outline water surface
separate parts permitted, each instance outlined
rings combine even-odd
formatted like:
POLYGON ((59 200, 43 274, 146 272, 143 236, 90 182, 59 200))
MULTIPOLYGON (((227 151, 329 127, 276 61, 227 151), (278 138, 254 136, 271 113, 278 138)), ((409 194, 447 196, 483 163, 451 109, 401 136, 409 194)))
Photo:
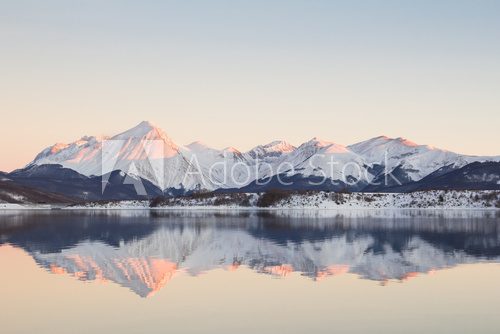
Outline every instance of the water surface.
POLYGON ((0 216, 0 283, 2 326, 8 333, 66 333, 70 328, 72 332, 154 333, 175 332, 245 333, 286 331, 292 333, 311 331, 322 333, 409 332, 498 333, 500 329, 500 220, 496 211, 379 211, 363 210, 337 213, 317 211, 255 212, 165 211, 130 211, 77 211, 3 212, 0 216))

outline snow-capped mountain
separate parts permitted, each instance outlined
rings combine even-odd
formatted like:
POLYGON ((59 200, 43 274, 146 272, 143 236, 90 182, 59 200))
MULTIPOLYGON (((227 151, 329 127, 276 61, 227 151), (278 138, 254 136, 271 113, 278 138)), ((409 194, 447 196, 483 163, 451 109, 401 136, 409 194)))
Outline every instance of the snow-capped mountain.
POLYGON ((404 138, 397 138, 395 139, 382 136, 349 146, 349 149, 363 157, 367 163, 372 164, 384 165, 389 172, 393 170, 397 167, 401 167, 407 170, 411 180, 416 181, 436 170, 444 166, 451 166, 461 167, 467 163, 466 158, 456 153, 443 150, 424 145, 418 145, 404 138))
POLYGON ((120 170, 127 174, 150 181, 162 190, 178 193, 195 190, 238 189, 264 179, 270 179, 278 175, 305 180, 309 178, 339 181, 348 186, 355 184, 351 190, 361 190, 373 181, 378 183, 389 175, 398 179, 398 183, 405 184, 418 181, 437 171, 441 173, 455 170, 475 161, 500 161, 500 157, 479 157, 463 155, 425 145, 419 145, 402 138, 390 138, 382 136, 348 146, 343 146, 333 142, 314 138, 296 147, 284 141, 277 141, 257 146, 246 152, 242 152, 235 148, 216 149, 197 141, 185 146, 178 145, 161 129, 148 122, 142 122, 131 129, 114 136, 104 137, 85 136, 74 142, 66 144, 58 143, 43 150, 28 166, 52 164, 58 164, 87 176, 109 175, 113 171, 120 170))
POLYGON ((361 173, 365 172, 365 162, 362 157, 342 145, 312 137, 310 141, 304 143, 286 157, 286 161, 290 163, 293 167, 287 174, 293 173, 295 174, 299 173, 305 176, 313 176, 326 177, 332 180, 336 180, 347 181, 348 176, 358 179, 362 177, 361 173))
POLYGON ((211 188, 199 174, 180 151, 179 147, 168 137, 164 131, 148 122, 142 122, 129 130, 114 136, 101 138, 91 137, 85 137, 71 144, 57 144, 42 151, 31 164, 35 165, 52 164, 59 164, 66 168, 70 168, 81 174, 88 176, 104 175, 115 170, 120 170, 132 175, 138 176, 150 181, 163 189, 169 189, 173 188, 182 189, 211 188), (190 170, 195 170, 191 174, 190 170))
POLYGON ((249 167, 253 164, 253 160, 233 147, 229 147, 219 150, 208 146, 199 142, 194 142, 182 148, 181 152, 194 167, 199 171, 201 176, 206 179, 205 183, 210 185, 212 190, 219 188, 238 188, 247 184, 255 178, 254 174, 249 167))
POLYGON ((269 162, 275 161, 277 159, 288 153, 292 152, 297 148, 285 141, 277 140, 264 145, 258 145, 246 153, 249 157, 253 159, 258 159, 269 162))
POLYGON ((376 165, 383 166, 386 173, 396 172, 393 174, 404 173, 400 180, 404 183, 411 181, 418 181, 430 174, 440 169, 445 167, 451 170, 460 168, 474 161, 482 162, 487 161, 500 161, 499 157, 482 157, 461 155, 456 153, 426 145, 419 145, 411 141, 404 138, 389 138, 385 136, 381 136, 348 146, 348 149, 362 157, 367 164, 372 166, 376 165))
POLYGON ((209 179, 214 188, 239 188, 245 186, 255 179, 273 175, 273 167, 284 157, 295 150, 295 147, 284 141, 274 141, 268 144, 257 146, 246 152, 241 152, 237 149, 233 147, 228 147, 220 150, 208 146, 201 142, 197 141, 186 146, 181 149, 182 152, 194 166, 198 166, 203 176, 209 179))

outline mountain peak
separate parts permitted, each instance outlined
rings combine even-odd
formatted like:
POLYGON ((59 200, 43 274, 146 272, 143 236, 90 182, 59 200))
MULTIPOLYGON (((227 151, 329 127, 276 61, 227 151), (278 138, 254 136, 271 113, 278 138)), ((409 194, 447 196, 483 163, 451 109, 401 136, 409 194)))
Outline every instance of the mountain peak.
POLYGON ((344 153, 348 151, 346 147, 342 145, 329 141, 324 140, 317 137, 313 137, 312 139, 300 145, 299 149, 306 150, 310 151, 311 150, 318 152, 321 150, 324 153, 344 153))
POLYGON ((149 130, 157 128, 159 128, 151 122, 149 121, 143 121, 139 123, 135 128, 149 129, 149 130))
POLYGON ((145 132, 149 132, 147 131, 161 129, 149 121, 143 121, 131 129, 141 130, 145 132))
POLYGON ((225 148, 221 151, 225 152, 239 154, 241 154, 239 150, 231 146, 225 148))
POLYGON ((375 150, 376 149, 380 150, 393 149, 412 149, 421 146, 403 137, 393 138, 388 137, 383 135, 376 137, 354 144, 349 146, 348 148, 360 154, 375 150))
POLYGON ((134 138, 138 139, 155 140, 162 140, 167 142, 173 144, 173 143, 164 131, 160 128, 148 121, 143 121, 132 128, 113 137, 111 139, 120 140, 126 140, 134 138))
POLYGON ((282 152, 289 152, 294 150, 295 148, 294 146, 287 142, 283 140, 276 140, 262 146, 263 148, 267 149, 271 149, 278 150, 282 152))
POLYGON ((192 151, 200 151, 212 149, 210 147, 203 142, 201 141, 195 141, 185 146, 187 148, 192 151))
POLYGON ((419 145, 407 139, 402 137, 399 137, 393 140, 396 141, 406 146, 409 146, 414 147, 419 145))
POLYGON ((276 140, 264 145, 260 145, 255 147, 246 153, 253 159, 260 158, 258 159, 271 158, 275 158, 293 151, 297 148, 285 141, 281 140, 276 140))
POLYGON ((259 145, 253 148, 251 151, 261 150, 268 151, 279 151, 284 153, 294 151, 295 147, 289 143, 283 140, 276 140, 269 143, 263 145, 259 145))
POLYGON ((335 143, 328 141, 322 139, 318 137, 313 137, 313 138, 301 145, 320 147, 325 147, 333 145, 335 143))

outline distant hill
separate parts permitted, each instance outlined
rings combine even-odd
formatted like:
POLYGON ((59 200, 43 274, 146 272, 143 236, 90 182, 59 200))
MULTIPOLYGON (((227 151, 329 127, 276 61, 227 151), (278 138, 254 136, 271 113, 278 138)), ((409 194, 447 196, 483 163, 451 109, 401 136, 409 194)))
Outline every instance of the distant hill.
POLYGON ((427 190, 500 190, 500 162, 474 162, 458 169, 443 168, 432 173, 421 180, 400 186, 386 187, 388 188, 380 187, 372 190, 395 192, 407 192, 427 190))
POLYGON ((22 169, 16 170, 6 176, 17 184, 23 186, 49 192, 61 194, 65 196, 82 200, 111 200, 144 199, 162 195, 162 191, 150 182, 143 179, 138 180, 144 187, 145 195, 138 194, 133 184, 127 184, 126 177, 134 178, 120 171, 114 171, 105 177, 107 181, 103 192, 103 178, 100 176, 87 177, 69 168, 64 168, 60 165, 32 165, 22 169))
POLYGON ((0 202, 4 203, 23 204, 70 204, 78 202, 73 198, 59 194, 48 192, 33 188, 20 185, 9 179, 4 176, 0 176, 0 202))

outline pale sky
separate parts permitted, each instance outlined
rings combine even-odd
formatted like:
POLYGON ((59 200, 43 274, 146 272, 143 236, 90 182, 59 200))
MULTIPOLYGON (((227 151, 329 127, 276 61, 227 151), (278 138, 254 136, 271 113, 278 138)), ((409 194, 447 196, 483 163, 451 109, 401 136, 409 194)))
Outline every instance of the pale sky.
POLYGON ((42 149, 57 142, 71 142, 85 135, 116 134, 146 119, 161 127, 180 145, 199 140, 218 148, 233 146, 242 150, 277 139, 284 139, 296 145, 316 136, 345 145, 384 134, 467 154, 500 155, 500 1, 221 1, 46 1, 0 0, 0 170, 8 171, 25 165, 42 149))

